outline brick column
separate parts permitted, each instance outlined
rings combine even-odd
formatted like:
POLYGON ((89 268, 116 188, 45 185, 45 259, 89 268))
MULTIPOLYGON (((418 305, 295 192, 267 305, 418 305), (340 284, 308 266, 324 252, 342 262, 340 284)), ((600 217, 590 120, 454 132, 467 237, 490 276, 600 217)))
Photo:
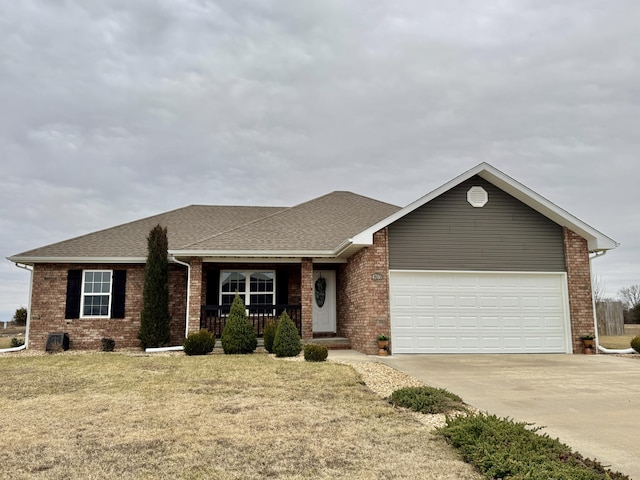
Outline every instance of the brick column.
POLYGON ((589 333, 594 333, 594 317, 592 297, 591 275, 587 240, 565 227, 563 229, 565 258, 568 286, 570 312, 572 335, 572 341, 573 353, 582 353, 583 348, 580 336, 589 333))
POLYGON ((307 340, 313 338, 313 327, 312 323, 313 311, 313 263, 311 258, 303 258, 301 264, 301 301, 302 333, 302 339, 307 340))
POLYGON ((189 307, 188 318, 189 324, 188 329, 189 333, 198 332, 200 328, 200 319, 202 296, 202 280, 203 276, 202 265, 202 259, 198 257, 192 257, 189 262, 191 266, 189 284, 190 289, 189 294, 189 307))
POLYGON ((340 289, 337 295, 339 322, 339 332, 350 339, 352 349, 371 355, 378 351, 376 338, 378 334, 390 334, 389 270, 388 263, 388 232, 386 228, 375 233, 373 245, 362 249, 352 256, 346 265, 342 265, 340 269, 340 289))

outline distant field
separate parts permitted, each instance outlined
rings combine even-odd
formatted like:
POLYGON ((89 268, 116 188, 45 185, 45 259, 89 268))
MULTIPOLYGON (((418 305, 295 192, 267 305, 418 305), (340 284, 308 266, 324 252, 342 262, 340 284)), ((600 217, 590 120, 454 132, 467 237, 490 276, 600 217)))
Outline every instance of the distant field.
POLYGON ((631 325, 625 324, 625 335, 621 336, 609 336, 601 335, 599 338, 600 345, 606 348, 615 349, 623 349, 630 348, 630 343, 631 339, 640 334, 640 325, 631 325))
POLYGON ((20 338, 24 338, 25 330, 25 326, 19 327, 12 325, 7 325, 7 329, 4 329, 4 323, 0 323, 0 349, 10 347, 11 338, 15 337, 20 338))

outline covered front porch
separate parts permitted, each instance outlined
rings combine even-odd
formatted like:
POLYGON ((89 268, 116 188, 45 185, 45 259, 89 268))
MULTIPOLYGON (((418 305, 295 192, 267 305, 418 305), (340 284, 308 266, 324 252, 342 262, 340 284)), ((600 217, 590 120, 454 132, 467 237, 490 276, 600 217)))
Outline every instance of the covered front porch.
POLYGON ((189 265, 188 279, 188 333, 206 329, 220 336, 224 327, 231 303, 237 291, 244 301, 249 319, 260 338, 263 334, 265 325, 269 320, 278 318, 285 309, 296 325, 304 343, 313 339, 344 346, 369 354, 377 353, 376 336, 381 333, 390 334, 388 272, 386 257, 386 232, 382 233, 372 248, 365 248, 348 258, 257 258, 193 257, 180 259, 189 265), (345 338, 346 342, 333 342, 339 338, 345 338))
POLYGON ((302 340, 307 341, 317 336, 338 336, 337 290, 338 264, 314 264, 312 259, 306 258, 287 261, 249 262, 209 261, 191 257, 189 261, 191 271, 189 285, 189 332, 205 329, 213 332, 219 337, 222 333, 231 304, 237 292, 245 304, 249 321, 253 324, 259 338, 263 335, 264 325, 270 320, 278 318, 285 310, 296 325, 302 340))

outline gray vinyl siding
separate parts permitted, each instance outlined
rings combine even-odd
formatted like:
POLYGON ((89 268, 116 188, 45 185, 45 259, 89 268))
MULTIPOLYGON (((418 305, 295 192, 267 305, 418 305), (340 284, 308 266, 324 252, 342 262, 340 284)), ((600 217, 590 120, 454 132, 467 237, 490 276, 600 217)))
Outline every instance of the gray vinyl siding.
POLYGON ((556 272, 565 271, 565 264, 562 227, 480 177, 476 176, 455 187, 398 220, 389 226, 389 264, 391 269, 407 270, 418 269, 432 270, 503 271, 545 271, 556 272), (467 201, 467 191, 473 186, 481 186, 488 192, 488 202, 483 208, 474 208, 467 201))

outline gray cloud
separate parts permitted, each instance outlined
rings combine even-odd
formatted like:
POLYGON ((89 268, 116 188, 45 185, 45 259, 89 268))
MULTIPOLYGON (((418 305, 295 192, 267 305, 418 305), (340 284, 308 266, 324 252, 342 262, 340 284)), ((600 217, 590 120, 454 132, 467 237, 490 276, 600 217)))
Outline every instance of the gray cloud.
MULTIPOLYGON (((90 231, 191 203, 291 205, 335 189, 350 190, 403 206, 481 161, 489 162, 623 244, 594 265, 610 293, 627 284, 640 283, 635 185, 638 174, 640 45, 637 41, 640 7, 630 0, 605 3, 595 1, 456 3, 405 1, 262 2, 187 0, 161 1, 49 2, 34 0, 0 5, 0 154, 1 248, 4 256, 90 231)), ((5 266, 0 271, 0 315, 26 303, 26 274, 5 266)))

